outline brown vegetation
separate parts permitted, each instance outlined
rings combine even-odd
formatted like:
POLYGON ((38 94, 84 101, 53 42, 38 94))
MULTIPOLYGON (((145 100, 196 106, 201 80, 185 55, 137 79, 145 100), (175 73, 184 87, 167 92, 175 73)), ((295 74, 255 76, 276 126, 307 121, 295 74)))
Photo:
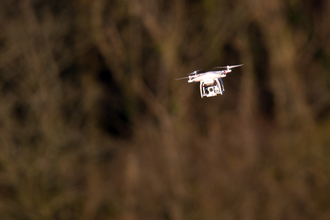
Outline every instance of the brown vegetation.
POLYGON ((329 38, 330 2, 323 0, 314 1, 250 0, 225 1, 203 0, 188 1, 182 0, 98 0, 90 1, 2 0, 0 7, 0 219, 122 219, 126 220, 145 219, 195 220, 240 219, 330 219, 330 174, 329 170, 330 118, 330 42, 329 38), (244 62, 244 67, 236 69, 224 80, 226 95, 213 98, 200 98, 198 85, 174 80, 196 69, 244 62))

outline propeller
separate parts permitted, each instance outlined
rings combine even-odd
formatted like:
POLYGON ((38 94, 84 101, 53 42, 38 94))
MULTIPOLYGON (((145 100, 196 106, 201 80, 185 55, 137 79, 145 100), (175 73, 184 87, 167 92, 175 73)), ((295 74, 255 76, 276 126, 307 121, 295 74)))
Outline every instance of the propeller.
POLYGON ((189 78, 189 76, 185 77, 174 79, 176 80, 180 80, 189 78))
POLYGON ((228 71, 229 69, 239 67, 243 65, 244 64, 240 64, 238 65, 233 65, 229 66, 231 65, 223 66, 216 67, 213 69, 220 69, 227 68, 228 71))
POLYGON ((228 70, 232 68, 234 68, 242 66, 244 64, 241 64, 237 65, 232 65, 222 66, 210 68, 208 68, 196 70, 194 72, 190 73, 190 75, 193 74, 202 73, 210 71, 217 69, 222 69, 226 68, 228 70))
POLYGON ((203 69, 200 69, 196 70, 188 74, 189 75, 196 75, 196 74, 201 72, 203 69))
POLYGON ((199 73, 200 70, 203 70, 201 69, 197 70, 196 70, 188 74, 190 76, 174 79, 176 80, 180 80, 190 78, 192 76, 197 75, 195 74, 199 73))

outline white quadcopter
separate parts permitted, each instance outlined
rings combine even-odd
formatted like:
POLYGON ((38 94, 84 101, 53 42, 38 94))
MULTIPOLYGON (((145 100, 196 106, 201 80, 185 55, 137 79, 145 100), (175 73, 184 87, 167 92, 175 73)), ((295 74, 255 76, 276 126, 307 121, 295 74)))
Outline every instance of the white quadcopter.
POLYGON ((226 77, 227 74, 233 70, 230 69, 244 65, 242 64, 238 65, 235 65, 223 67, 215 67, 209 71, 203 70, 195 70, 194 72, 190 73, 188 77, 185 77, 177 79, 178 80, 188 78, 188 83, 196 82, 200 82, 200 88, 201 98, 205 97, 203 96, 210 97, 216 96, 219 94, 224 95, 225 91, 223 83, 222 78, 226 77), (217 70, 219 69, 223 69, 226 68, 226 70, 217 70))

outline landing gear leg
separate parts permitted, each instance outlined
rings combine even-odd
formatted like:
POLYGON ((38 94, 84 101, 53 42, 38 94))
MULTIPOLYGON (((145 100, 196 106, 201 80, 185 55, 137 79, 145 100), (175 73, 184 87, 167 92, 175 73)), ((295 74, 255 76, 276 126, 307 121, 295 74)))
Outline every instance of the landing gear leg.
POLYGON ((204 84, 201 80, 200 83, 200 91, 201 97, 202 99, 205 93, 205 89, 204 84))
POLYGON ((225 92, 225 90, 222 79, 220 78, 219 78, 221 86, 222 93, 220 94, 224 94, 225 92))

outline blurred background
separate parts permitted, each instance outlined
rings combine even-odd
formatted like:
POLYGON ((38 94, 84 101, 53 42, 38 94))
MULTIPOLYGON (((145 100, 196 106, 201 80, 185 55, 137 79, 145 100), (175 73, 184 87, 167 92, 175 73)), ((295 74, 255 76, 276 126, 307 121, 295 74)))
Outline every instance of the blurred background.
POLYGON ((1 0, 0 8, 0 219, 57 219, 74 220, 106 219, 137 220, 144 219, 183 220, 330 219, 330 28, 330 2, 325 0, 274 0, 270 1, 254 0, 219 1, 215 0, 69 0, 1 0), (200 99, 199 84, 173 80, 198 69, 242 63, 242 67, 234 69, 224 80, 226 95, 200 99))

